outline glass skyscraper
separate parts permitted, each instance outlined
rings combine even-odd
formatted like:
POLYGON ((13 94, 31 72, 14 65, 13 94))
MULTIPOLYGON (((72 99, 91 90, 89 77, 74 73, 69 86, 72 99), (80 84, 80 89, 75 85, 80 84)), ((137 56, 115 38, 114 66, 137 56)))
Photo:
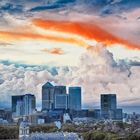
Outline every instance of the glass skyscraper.
POLYGON ((81 87, 69 87, 69 109, 72 110, 81 110, 81 87))
POLYGON ((118 108, 117 107, 116 94, 101 94, 101 110, 110 110, 118 108))
POLYGON ((102 119, 114 119, 121 120, 122 118, 122 109, 117 109, 117 103, 116 94, 101 94, 101 115, 102 119))
POLYGON ((36 103, 35 96, 31 94, 25 94, 27 95, 13 96, 12 97, 12 111, 13 117, 15 116, 30 115, 32 114, 36 107, 36 103))
POLYGON ((12 96, 12 114, 16 114, 16 106, 18 101, 22 101, 24 96, 25 95, 14 95, 16 96, 12 96))
POLYGON ((24 107, 24 115, 31 115, 35 109, 36 107, 36 103, 35 96, 31 94, 27 94, 26 95, 25 94, 23 99, 24 107))
POLYGON ((22 101, 17 101, 16 108, 16 116, 19 116, 17 117, 24 115, 24 102, 22 101))
MULTIPOLYGON (((56 95, 62 95, 62 94, 66 95, 66 86, 54 86, 49 82, 48 82, 42 86, 42 109, 45 110, 43 109, 47 110, 51 110, 55 109, 56 105, 54 104, 56 103, 55 100, 56 99, 60 97, 56 95)), ((58 100, 57 101, 58 103, 58 100)))
POLYGON ((42 86, 42 110, 46 109, 49 110, 53 108, 53 102, 54 90, 54 86, 49 82, 48 82, 42 86))
POLYGON ((114 110, 116 110, 117 103, 116 98, 116 94, 101 94, 101 114, 102 118, 107 119, 111 119, 115 117, 114 110))

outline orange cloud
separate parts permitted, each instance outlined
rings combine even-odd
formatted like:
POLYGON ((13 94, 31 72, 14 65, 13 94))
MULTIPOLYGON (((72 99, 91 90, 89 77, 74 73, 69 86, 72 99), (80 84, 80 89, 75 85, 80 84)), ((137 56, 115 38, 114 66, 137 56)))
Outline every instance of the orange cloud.
POLYGON ((47 49, 48 48, 44 49, 41 51, 46 52, 51 54, 60 55, 64 54, 64 52, 61 48, 57 48, 47 49))
POLYGON ((88 48, 88 44, 86 44, 83 40, 77 39, 73 37, 62 37, 58 35, 57 36, 53 35, 49 34, 51 35, 43 35, 38 33, 24 32, 16 32, 4 31, 0 31, 0 40, 6 40, 4 41, 10 40, 14 40, 15 42, 15 40, 19 41, 20 40, 31 39, 46 40, 60 42, 75 44, 83 47, 88 48))
POLYGON ((70 33, 75 34, 77 34, 87 39, 94 40, 98 41, 96 42, 101 42, 107 45, 118 44, 124 45, 126 47, 130 49, 140 49, 140 45, 135 44, 127 40, 125 40, 110 33, 93 23, 78 22, 70 21, 61 21, 47 20, 39 19, 35 19, 32 21, 34 25, 44 29, 47 29, 57 31, 70 33))
POLYGON ((91 47, 91 44, 86 41, 88 40, 92 41, 96 40, 97 42, 101 42, 105 44, 105 47, 114 44, 120 44, 130 49, 140 49, 140 45, 135 44, 129 41, 124 40, 116 36, 109 33, 105 30, 93 23, 68 21, 57 21, 49 20, 35 19, 31 21, 35 27, 39 27, 48 31, 54 31, 58 34, 54 34, 50 32, 49 34, 45 34, 41 32, 36 32, 32 30, 26 31, 16 32, 17 31, 0 31, 0 41, 8 41, 12 40, 16 41, 28 39, 39 40, 45 40, 59 42, 74 44, 85 48, 88 49, 91 47), (66 35, 61 35, 61 33, 65 33, 66 35), (67 36, 68 33, 69 36, 67 36), (77 35, 76 37, 74 36, 77 35))

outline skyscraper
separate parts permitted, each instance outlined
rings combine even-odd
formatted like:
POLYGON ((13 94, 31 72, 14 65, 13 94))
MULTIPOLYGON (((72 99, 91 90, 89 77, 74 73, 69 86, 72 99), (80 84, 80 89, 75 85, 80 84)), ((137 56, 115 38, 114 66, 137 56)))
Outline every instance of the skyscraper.
POLYGON ((54 100, 53 102, 54 98, 54 86, 49 82, 45 83, 42 87, 42 110, 46 109, 49 110, 53 108, 53 104, 54 100))
POLYGON ((54 89, 54 109, 61 109, 66 110, 68 107, 68 95, 66 93, 66 86, 55 86, 54 89))
POLYGON ((116 110, 117 103, 116 102, 116 94, 101 94, 101 114, 102 118, 106 119, 110 119, 114 118, 115 115, 113 110, 116 110))
POLYGON ((35 109, 36 107, 36 103, 35 96, 31 94, 27 94, 26 95, 25 94, 23 99, 24 107, 24 115, 31 115, 35 109))
POLYGON ((117 109, 117 103, 116 94, 101 94, 101 117, 104 119, 114 119, 121 120, 122 118, 122 109, 117 109))
POLYGON ((36 103, 35 96, 31 94, 25 94, 27 95, 16 96, 12 96, 12 113, 13 117, 16 116, 28 115, 32 114, 36 107, 36 103))
POLYGON ((81 110, 81 87, 69 87, 69 108, 72 110, 81 110))
POLYGON ((117 105, 116 96, 116 94, 101 94, 101 110, 111 110, 116 109, 117 105))
POLYGON ((20 116, 24 115, 24 102, 22 101, 17 101, 16 108, 16 116, 20 116))
POLYGON ((45 110, 43 109, 51 110, 55 109, 55 100, 57 95, 66 94, 66 86, 54 86, 49 82, 48 82, 42 86, 42 109, 45 110))
POLYGON ((18 101, 22 101, 24 96, 25 95, 14 95, 16 96, 12 96, 12 114, 16 114, 16 106, 18 101))

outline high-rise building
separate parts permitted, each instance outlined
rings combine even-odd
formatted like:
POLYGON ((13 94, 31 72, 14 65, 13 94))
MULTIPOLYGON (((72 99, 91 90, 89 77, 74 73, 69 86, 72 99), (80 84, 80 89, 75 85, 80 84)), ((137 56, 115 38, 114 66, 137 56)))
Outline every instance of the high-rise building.
POLYGON ((54 109, 62 109, 66 110, 68 107, 68 95, 66 93, 66 86, 55 86, 54 89, 54 109))
POLYGON ((17 100, 16 109, 16 116, 20 116, 24 115, 24 102, 19 100, 18 102, 17 100))
POLYGON ((22 101, 24 96, 25 95, 14 95, 16 96, 12 96, 12 114, 16 114, 16 106, 18 101, 22 101))
POLYGON ((69 87, 69 109, 72 110, 81 110, 81 87, 69 87))
POLYGON ((49 82, 48 82, 42 86, 42 107, 43 111, 44 109, 48 110, 52 110, 55 109, 55 102, 56 104, 55 99, 58 94, 59 95, 66 94, 66 86, 54 86, 49 82))
POLYGON ((36 103, 35 96, 31 94, 25 94, 27 95, 16 96, 12 96, 12 113, 13 117, 16 117, 24 115, 28 115, 32 114, 36 107, 36 103))
POLYGON ((104 110, 110 110, 118 108, 117 107, 116 94, 101 94, 101 109, 104 110))
POLYGON ((31 115, 35 109, 36 107, 36 103, 35 96, 31 94, 27 94, 26 95, 25 94, 23 99, 24 107, 24 115, 31 115))
POLYGON ((60 109, 67 110, 68 108, 68 95, 66 94, 57 94, 55 95, 54 108, 56 109, 60 109))
POLYGON ((49 82, 48 82, 42 86, 42 110, 47 109, 47 110, 51 110, 53 108, 54 96, 54 86, 49 82))
POLYGON ((122 120, 122 109, 117 109, 117 103, 116 94, 101 94, 101 118, 104 119, 109 119, 118 120, 122 120))
POLYGON ((101 94, 101 116, 106 119, 110 119, 109 118, 111 119, 115 117, 114 110, 116 110, 117 107, 116 94, 101 94))

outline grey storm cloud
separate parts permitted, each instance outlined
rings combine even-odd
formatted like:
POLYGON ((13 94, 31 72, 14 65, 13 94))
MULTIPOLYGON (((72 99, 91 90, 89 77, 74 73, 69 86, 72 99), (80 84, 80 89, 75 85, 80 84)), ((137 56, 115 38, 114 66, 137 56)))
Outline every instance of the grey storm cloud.
MULTIPOLYGON (((14 67, 18 69, 19 68, 23 68, 27 70, 36 71, 40 71, 47 70, 49 72, 54 76, 58 74, 58 71, 59 67, 53 67, 55 66, 51 67, 53 66, 43 65, 33 65, 25 64, 21 62, 16 62, 8 60, 0 60, 0 64, 2 64, 6 66, 14 65, 14 67)), ((66 69, 66 71, 68 71, 68 67, 67 66, 62 68, 66 69)))
POLYGON ((22 5, 18 5, 10 3, 6 3, 6 4, 0 6, 0 12, 6 12, 11 14, 18 13, 22 13, 23 11, 23 6, 22 5))
POLYGON ((140 1, 138 0, 17 0, 2 0, 0 3, 0 13, 3 12, 7 12, 11 14, 19 13, 34 12, 39 12, 47 10, 61 10, 65 9, 65 10, 69 9, 74 10, 74 7, 77 6, 84 7, 80 9, 81 11, 79 12, 85 12, 85 7, 87 12, 91 12, 95 11, 100 15, 104 16, 109 15, 114 13, 118 13, 122 12, 126 10, 130 10, 135 8, 139 8, 140 6, 140 1))
POLYGON ((124 11, 131 10, 137 8, 139 8, 140 6, 140 1, 138 0, 112 0, 110 1, 103 7, 101 11, 101 15, 106 15, 115 13, 119 13, 124 11))

